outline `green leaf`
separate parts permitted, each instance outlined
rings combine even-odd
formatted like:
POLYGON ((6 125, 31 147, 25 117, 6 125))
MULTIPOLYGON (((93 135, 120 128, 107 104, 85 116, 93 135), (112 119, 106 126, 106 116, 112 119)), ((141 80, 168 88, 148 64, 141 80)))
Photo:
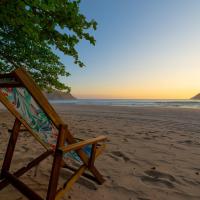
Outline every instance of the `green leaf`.
POLYGON ((66 71, 66 67, 52 49, 54 47, 60 50, 66 55, 73 57, 74 63, 83 68, 84 65, 79 58, 78 52, 76 49, 76 45, 83 39, 88 40, 91 44, 95 45, 95 39, 89 33, 91 29, 96 31, 97 24, 94 20, 88 21, 84 15, 80 13, 80 0, 19 0, 17 1, 4 1, 0 3, 0 73, 8 72, 20 66, 26 68, 33 76, 41 88, 48 89, 70 90, 70 88, 59 81, 59 77, 62 76, 68 77, 70 74, 66 71), (65 32, 61 29, 69 30, 65 32))

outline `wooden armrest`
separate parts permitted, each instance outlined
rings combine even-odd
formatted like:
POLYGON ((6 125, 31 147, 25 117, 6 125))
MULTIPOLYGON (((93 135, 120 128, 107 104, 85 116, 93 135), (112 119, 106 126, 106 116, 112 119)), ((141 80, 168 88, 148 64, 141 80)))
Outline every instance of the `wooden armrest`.
POLYGON ((105 140, 108 138, 105 136, 97 136, 99 137, 89 139, 87 140, 82 141, 75 143, 67 145, 69 146, 58 148, 65 153, 70 151, 80 149, 85 146, 87 145, 97 143, 105 140))

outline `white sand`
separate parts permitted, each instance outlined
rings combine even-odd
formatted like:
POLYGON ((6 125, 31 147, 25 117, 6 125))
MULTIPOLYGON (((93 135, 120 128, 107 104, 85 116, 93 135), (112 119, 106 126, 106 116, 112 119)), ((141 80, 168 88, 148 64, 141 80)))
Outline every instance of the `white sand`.
MULTIPOLYGON (((96 163, 97 167, 106 178, 106 182, 100 186, 93 183, 83 178, 66 194, 64 199, 89 200, 89 199, 102 200, 163 200, 200 200, 200 110, 185 109, 153 108, 140 108, 120 107, 98 106, 55 106, 62 117, 69 125, 70 129, 75 136, 84 138, 88 138, 100 135, 106 135, 109 139, 105 153, 100 156, 96 163)), ((12 165, 12 170, 15 170, 41 153, 44 149, 27 133, 22 133, 18 141, 12 165)), ((50 157, 39 165, 37 176, 34 178, 34 169, 24 175, 21 179, 26 182, 29 186, 37 191, 40 195, 45 196, 50 172, 52 159, 50 157)), ((0 167, 1 167, 3 155, 8 141, 8 134, 7 129, 12 127, 13 119, 6 111, 0 110, 0 167)), ((18 200, 27 199, 11 186, 8 186, 0 192, 0 200, 18 200)), ((60 183, 69 175, 65 170, 61 170, 60 183)))

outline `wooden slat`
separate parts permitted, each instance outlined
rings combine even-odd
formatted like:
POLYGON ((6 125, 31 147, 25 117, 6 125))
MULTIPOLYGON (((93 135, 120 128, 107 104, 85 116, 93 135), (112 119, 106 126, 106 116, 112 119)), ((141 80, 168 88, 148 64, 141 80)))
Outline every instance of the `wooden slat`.
MULTIPOLYGON (((33 160, 24 167, 23 167, 15 172, 13 175, 16 177, 20 177, 21 176, 29 170, 33 168, 33 167, 37 165, 43 160, 50 155, 54 153, 52 152, 54 151, 50 150, 48 151, 47 151, 42 154, 38 157, 33 160)), ((4 188, 5 187, 11 183, 6 179, 5 179, 1 181, 0 184, 0 190, 4 188)))
MULTIPOLYGON (((19 132, 24 132, 28 131, 28 129, 20 129, 19 132)), ((12 132, 12 129, 8 129, 8 132, 12 132)))
POLYGON ((9 171, 13 155, 16 143, 18 136, 18 135, 20 129, 21 123, 16 117, 14 124, 11 135, 9 141, 7 148, 7 149, 4 160, 2 167, 1 173, 1 177, 4 177, 4 173, 5 171, 9 171))
POLYGON ((89 164, 89 168, 90 168, 94 166, 95 157, 96 153, 96 150, 97 146, 96 148, 97 143, 93 143, 95 144, 92 144, 91 156, 90 157, 89 164))
POLYGON ((17 87, 21 87, 24 85, 19 82, 3 82, 1 83, 0 81, 0 88, 10 88, 17 87))
MULTIPOLYGON (((94 182, 98 183, 95 178, 95 177, 85 172, 81 175, 84 177, 94 182)), ((72 172, 76 172, 77 170, 78 169, 72 166, 70 166, 66 164, 63 166, 61 167, 72 172)))
POLYGON ((13 72, 9 73, 0 74, 0 78, 15 78, 15 76, 13 72))
POLYGON ((30 75, 22 68, 19 68, 14 71, 14 72, 16 75, 28 90, 32 96, 41 108, 43 109, 47 116, 49 116, 52 121, 57 128, 59 128, 60 124, 64 124, 63 122, 52 106, 51 106, 46 98, 40 90, 40 89, 36 84, 30 75))
POLYGON ((21 181, 16 177, 8 172, 5 172, 5 176, 7 180, 8 179, 12 185, 28 198, 28 199, 33 200, 43 200, 40 196, 27 186, 21 181))
POLYGON ((98 184, 101 185, 105 182, 105 180, 101 174, 97 169, 95 166, 93 166, 89 168, 90 172, 94 175, 98 184))
POLYGON ((104 150, 105 150, 106 146, 106 144, 101 144, 99 147, 97 144, 98 148, 96 150, 95 159, 100 155, 101 155, 104 150))
POLYGON ((71 188, 73 184, 77 181, 87 168, 87 166, 83 165, 75 172, 77 173, 74 173, 70 179, 65 183, 63 188, 59 190, 58 191, 56 195, 56 196, 55 200, 58 200, 63 197, 66 192, 71 188))
POLYGON ((81 148, 90 144, 92 144, 106 140, 106 137, 102 135, 103 136, 99 136, 95 138, 93 138, 79 142, 72 144, 70 144, 65 147, 59 148, 64 152, 66 152, 64 153, 74 150, 82 149, 81 148))
POLYGON ((59 151, 59 147, 64 145, 65 139, 65 131, 67 127, 68 126, 61 125, 59 129, 59 133, 57 141, 56 148, 54 156, 53 164, 52 167, 51 174, 49 182, 48 190, 46 200, 54 200, 56 195, 57 188, 59 177, 60 170, 63 158, 63 153, 60 149, 59 151))
POLYGON ((4 74, 0 74, 0 88, 15 87, 22 87, 23 85, 18 79, 14 73, 13 71, 12 73, 4 74), (14 79, 13 80, 9 80, 10 79, 14 79), (9 79, 7 80, 5 79, 9 79))

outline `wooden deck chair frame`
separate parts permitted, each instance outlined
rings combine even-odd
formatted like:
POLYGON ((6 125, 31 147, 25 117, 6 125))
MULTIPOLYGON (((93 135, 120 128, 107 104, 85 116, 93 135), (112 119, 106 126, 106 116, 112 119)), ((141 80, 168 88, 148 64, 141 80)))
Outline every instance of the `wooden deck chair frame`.
POLYGON ((104 183, 104 178, 99 172, 94 165, 95 160, 102 152, 105 147, 105 144, 98 146, 99 142, 106 141, 106 136, 101 136, 94 138, 77 142, 68 129, 68 127, 61 119, 40 90, 31 77, 23 68, 19 68, 9 74, 1 74, 0 78, 15 78, 15 81, 7 82, 0 83, 0 88, 19 87, 25 87, 30 93, 34 99, 52 121, 55 126, 59 131, 57 142, 55 150, 52 150, 47 147, 43 141, 39 139, 31 128, 28 124, 15 109, 12 105, 0 91, 0 100, 5 106, 14 116, 15 120, 11 133, 1 171, 0 180, 0 190, 7 186, 9 184, 11 184, 29 199, 34 200, 44 200, 39 195, 20 180, 18 178, 26 172, 38 164, 50 155, 54 157, 50 176, 47 194, 45 200, 58 200, 64 196, 65 192, 67 192, 71 187, 80 177, 80 176, 84 176, 100 184, 104 183), (19 134, 21 130, 22 131, 21 126, 22 124, 28 132, 29 131, 47 150, 43 154, 31 161, 30 163, 13 173, 9 172, 13 155, 15 149, 15 145, 19 134), (71 151, 75 151, 80 158, 83 164, 77 169, 67 165, 63 159, 63 154, 71 151), (63 165, 74 172, 72 175, 63 186, 61 189, 57 189, 59 177, 60 170, 63 165), (81 149, 87 145, 92 145, 92 149, 90 157, 81 149), (93 176, 92 176, 84 171, 89 170, 93 176), (65 142, 69 143, 65 146, 65 142))

